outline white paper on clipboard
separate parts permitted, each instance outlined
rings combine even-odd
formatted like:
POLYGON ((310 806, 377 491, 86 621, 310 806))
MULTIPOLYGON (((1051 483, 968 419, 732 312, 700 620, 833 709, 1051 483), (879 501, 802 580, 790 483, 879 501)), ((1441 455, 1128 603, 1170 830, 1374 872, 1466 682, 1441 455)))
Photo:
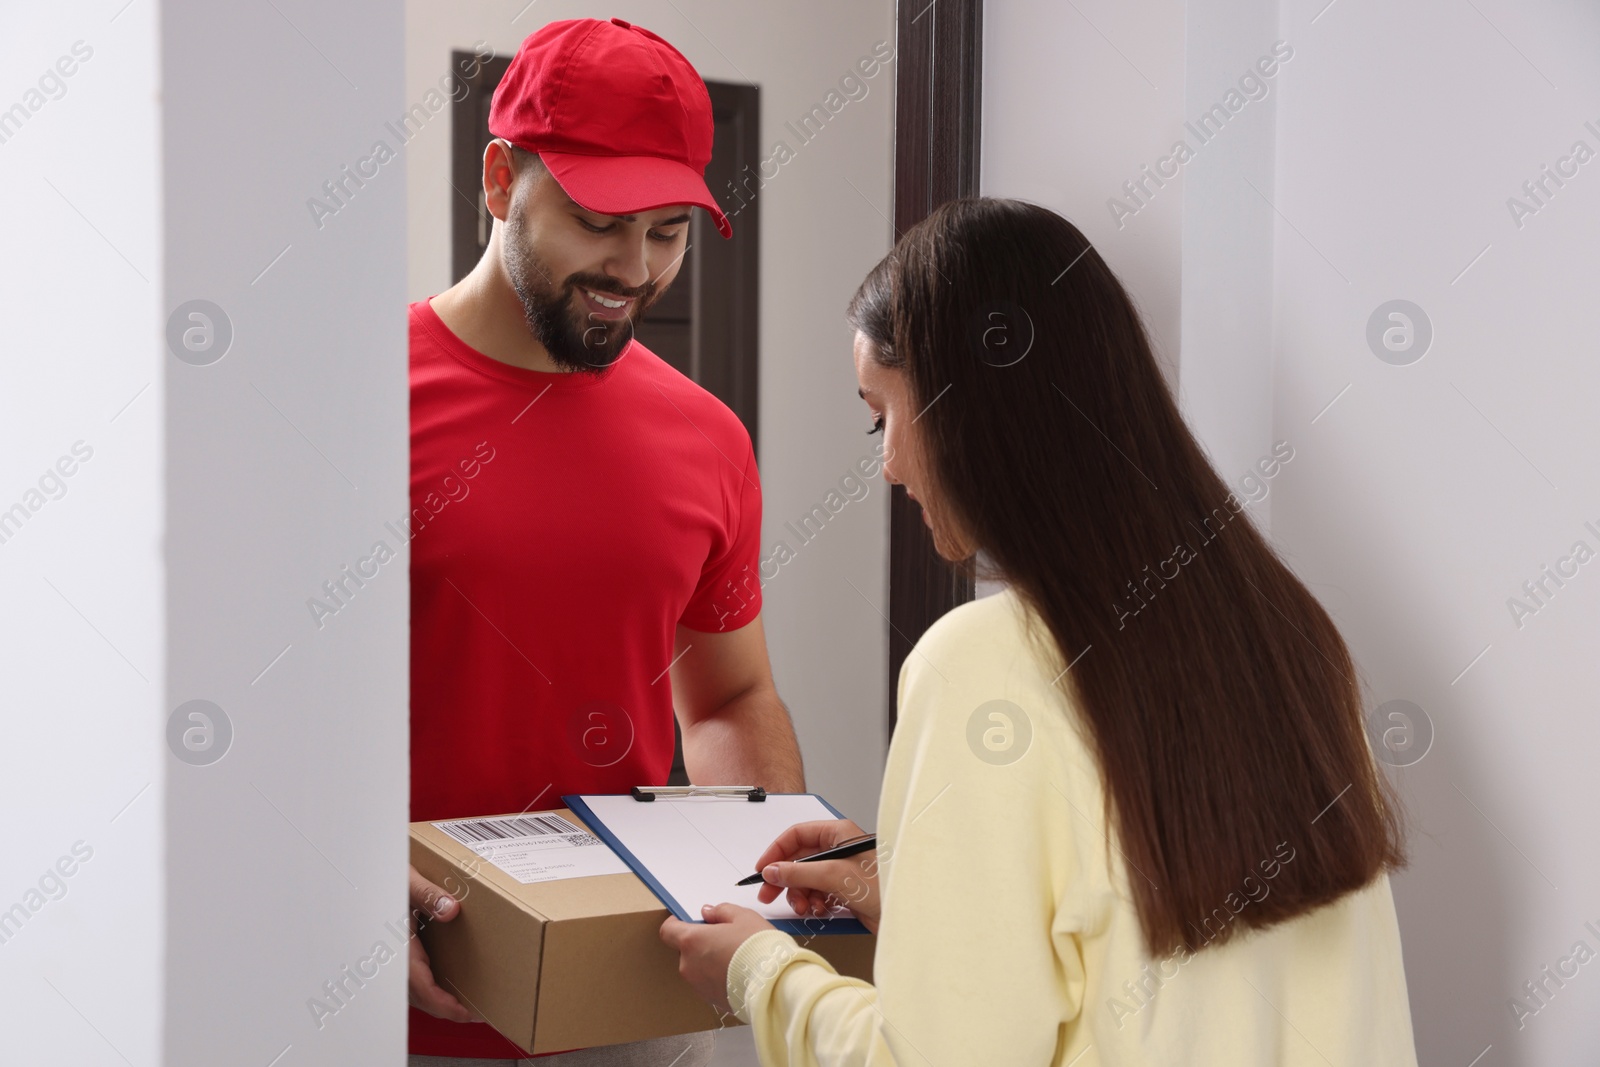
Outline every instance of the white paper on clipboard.
MULTIPOLYGON (((709 796, 662 797, 652 802, 639 802, 630 795, 587 795, 580 797, 599 820, 697 922, 703 905, 729 902, 750 908, 768 919, 804 919, 788 905, 785 893, 768 905, 758 901, 760 885, 736 886, 736 881, 755 872, 755 860, 785 830, 796 823, 839 818, 813 794, 768 794, 766 801, 752 802, 743 797, 709 796)), ((827 913, 829 918, 850 916, 849 908, 839 907, 827 913)))

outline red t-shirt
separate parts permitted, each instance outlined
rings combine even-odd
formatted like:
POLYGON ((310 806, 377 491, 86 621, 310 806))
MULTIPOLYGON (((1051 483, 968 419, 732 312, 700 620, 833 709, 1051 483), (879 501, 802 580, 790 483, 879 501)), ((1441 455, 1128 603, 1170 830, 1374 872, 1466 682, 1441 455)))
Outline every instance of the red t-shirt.
MULTIPOLYGON (((636 341, 604 374, 538 372, 501 363, 469 347, 447 328, 426 300, 410 305, 411 547, 411 820, 420 821, 560 807, 563 793, 615 793, 668 780, 674 748, 673 705, 668 675, 677 624, 708 633, 736 629, 756 618, 761 601, 758 571, 762 499, 749 434, 731 410, 636 341)), ((408 1049, 415 1054, 493 1058, 525 1056, 486 1024, 455 1024, 411 1008, 408 1049)))

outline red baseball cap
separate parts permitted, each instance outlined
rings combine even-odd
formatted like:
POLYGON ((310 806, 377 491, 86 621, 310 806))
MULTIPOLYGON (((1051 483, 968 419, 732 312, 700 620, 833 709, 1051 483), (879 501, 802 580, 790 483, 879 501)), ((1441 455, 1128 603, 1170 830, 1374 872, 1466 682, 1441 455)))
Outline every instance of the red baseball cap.
POLYGON ((552 22, 526 37, 493 95, 488 123, 490 133, 538 155, 563 189, 580 206, 600 214, 625 215, 683 203, 705 208, 724 238, 731 236, 731 226, 703 180, 712 153, 713 122, 710 98, 702 79, 683 55, 656 34, 622 20, 579 19, 552 22))

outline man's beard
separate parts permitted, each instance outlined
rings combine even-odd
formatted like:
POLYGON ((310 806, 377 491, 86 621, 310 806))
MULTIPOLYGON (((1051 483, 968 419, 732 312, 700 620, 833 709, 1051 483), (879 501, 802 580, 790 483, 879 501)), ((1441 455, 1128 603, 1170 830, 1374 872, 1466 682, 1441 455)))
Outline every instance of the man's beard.
POLYGON ((603 372, 619 358, 634 336, 634 319, 657 298, 653 281, 636 289, 620 289, 614 280, 603 275, 578 273, 569 276, 560 287, 554 285, 551 274, 526 241, 522 225, 513 224, 507 227, 505 265, 524 312, 525 320, 532 335, 543 346, 553 362, 567 371, 603 372), (604 320, 573 309, 578 289, 588 289, 607 297, 636 299, 631 316, 620 320, 604 320))

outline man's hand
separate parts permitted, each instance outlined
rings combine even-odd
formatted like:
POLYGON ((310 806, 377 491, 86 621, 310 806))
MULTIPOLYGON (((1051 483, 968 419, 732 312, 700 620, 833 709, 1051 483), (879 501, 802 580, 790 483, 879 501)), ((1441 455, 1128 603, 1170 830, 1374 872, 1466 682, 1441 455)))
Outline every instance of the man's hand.
POLYGON ((757 896, 764 903, 770 903, 786 889, 790 906, 801 916, 824 915, 835 905, 845 905, 872 933, 877 931, 881 909, 877 873, 879 852, 875 849, 844 858, 807 863, 792 862, 865 834, 851 819, 813 821, 797 824, 784 831, 756 860, 756 869, 762 873, 765 881, 757 896))
POLYGON ((411 912, 411 934, 409 949, 408 1000, 411 1005, 431 1015, 457 1022, 484 1022, 482 1018, 437 984, 426 952, 418 936, 417 912, 430 917, 429 921, 448 922, 460 913, 461 904, 444 890, 424 878, 413 865, 409 870, 409 892, 411 912))
POLYGON ((688 923, 669 915, 660 929, 660 936, 664 943, 680 953, 679 973, 699 995, 724 1016, 731 1011, 726 992, 728 968, 733 955, 749 936, 774 927, 755 911, 729 903, 703 907, 704 924, 688 923))

